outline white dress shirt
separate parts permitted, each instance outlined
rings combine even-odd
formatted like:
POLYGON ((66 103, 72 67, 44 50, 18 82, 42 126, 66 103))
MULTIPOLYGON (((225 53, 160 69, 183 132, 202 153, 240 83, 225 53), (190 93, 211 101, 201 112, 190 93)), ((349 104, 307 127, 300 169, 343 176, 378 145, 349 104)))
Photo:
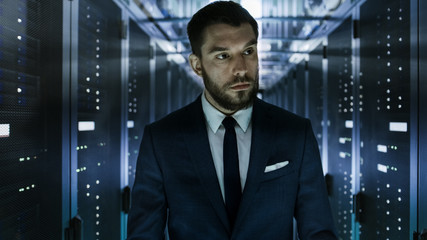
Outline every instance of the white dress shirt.
MULTIPOLYGON (((207 122, 207 130, 211 152, 223 198, 224 200, 224 180, 223 157, 223 145, 225 130, 222 122, 226 115, 220 112, 207 101, 204 92, 201 98, 203 111, 207 122)), ((231 116, 237 121, 235 128, 238 148, 239 164, 239 168, 242 191, 243 191, 245 184, 248 170, 251 144, 252 128, 251 120, 253 107, 249 107, 238 111, 231 116)))

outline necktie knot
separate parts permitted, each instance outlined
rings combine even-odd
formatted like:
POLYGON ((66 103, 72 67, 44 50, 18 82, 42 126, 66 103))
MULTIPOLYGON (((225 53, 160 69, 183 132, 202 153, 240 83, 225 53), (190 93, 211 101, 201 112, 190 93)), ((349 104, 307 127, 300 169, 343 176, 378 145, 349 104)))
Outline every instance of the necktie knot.
POLYGON ((234 118, 232 117, 225 117, 222 123, 223 123, 223 124, 227 131, 228 130, 234 129, 236 122, 234 118))

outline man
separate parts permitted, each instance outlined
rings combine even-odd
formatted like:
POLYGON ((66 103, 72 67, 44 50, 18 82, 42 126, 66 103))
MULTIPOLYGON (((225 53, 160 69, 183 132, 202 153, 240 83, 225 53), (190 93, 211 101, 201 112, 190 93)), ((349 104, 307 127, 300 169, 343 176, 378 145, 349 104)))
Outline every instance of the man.
POLYGON ((204 92, 191 104, 146 127, 144 133, 137 165, 137 172, 132 194, 132 206, 129 214, 128 239, 163 239, 166 223, 170 240, 223 240, 227 239, 244 240, 264 240, 293 239, 293 217, 297 220, 299 239, 336 239, 317 146, 309 121, 266 103, 256 98, 258 88, 257 23, 239 4, 231 2, 214 2, 199 10, 188 24, 188 33, 193 52, 189 58, 191 66, 195 73, 203 78, 205 86, 204 92))

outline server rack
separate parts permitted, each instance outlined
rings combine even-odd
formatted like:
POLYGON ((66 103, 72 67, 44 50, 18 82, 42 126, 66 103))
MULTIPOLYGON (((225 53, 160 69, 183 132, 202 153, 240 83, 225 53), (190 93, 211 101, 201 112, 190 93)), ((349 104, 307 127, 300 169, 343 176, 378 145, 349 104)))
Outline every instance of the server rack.
POLYGON ((288 107, 288 101, 286 95, 287 97, 286 90, 287 92, 287 87, 284 82, 285 81, 280 81, 275 88, 275 92, 276 90, 278 94, 274 94, 276 95, 276 100, 277 104, 276 105, 280 106, 283 108, 287 109, 288 107))
POLYGON ((287 96, 288 110, 294 113, 295 113, 296 109, 296 105, 295 101, 296 97, 296 93, 294 90, 296 74, 295 70, 293 70, 286 80, 287 90, 286 88, 287 96))
MULTIPOLYGON (((121 9, 111 1, 82 0, 78 1, 10 1, 0 1, 0 138, 1 180, 0 239, 62 239, 66 238, 109 239, 120 239, 125 228, 121 228, 121 192, 120 181, 122 128, 123 124, 122 109, 128 107, 121 104, 122 71, 120 62, 122 49, 120 35, 121 9)), ((129 108, 139 108, 133 105, 129 108)))
POLYGON ((410 42, 409 1, 386 1, 378 2, 368 1, 360 7, 360 70, 361 74, 360 81, 360 107, 360 139, 361 143, 360 152, 360 183, 362 196, 360 210, 360 239, 380 238, 397 239, 404 239, 410 237, 410 213, 409 209, 410 183, 410 90, 410 42))
POLYGON ((155 94, 155 101, 156 105, 155 112, 155 121, 165 116, 168 112, 168 100, 169 92, 170 88, 168 88, 168 72, 169 64, 166 53, 159 47, 161 46, 156 46, 155 57, 155 67, 156 65, 155 72, 156 81, 155 94))
POLYGON ((323 70, 323 45, 319 44, 310 54, 307 64, 306 74, 307 74, 305 86, 307 90, 305 95, 307 99, 306 100, 305 112, 307 112, 307 116, 311 121, 312 127, 318 143, 320 152, 322 153, 324 148, 323 145, 323 111, 324 109, 323 104, 325 96, 324 95, 324 88, 323 83, 324 81, 322 72, 323 70))
POLYGON ((354 97, 352 91, 354 83, 352 77, 352 65, 351 60, 352 48, 351 44, 352 36, 351 27, 352 19, 349 17, 333 32, 328 37, 328 83, 328 168, 328 172, 332 176, 331 197, 331 202, 333 214, 338 228, 338 234, 341 239, 351 239, 352 231, 352 181, 354 181, 352 174, 352 135, 353 123, 352 118, 354 97))
POLYGON ((121 67, 120 63, 121 53, 120 29, 121 11, 112 1, 104 2, 89 0, 79 0, 78 37, 78 68, 77 119, 78 123, 77 144, 77 191, 72 194, 77 194, 77 212, 82 220, 82 238, 87 239, 120 239, 120 213, 121 209, 120 188, 120 174, 121 108, 121 83, 121 67))
POLYGON ((61 200, 61 170, 62 166, 61 157, 61 114, 60 95, 62 84, 56 81, 62 75, 60 63, 62 59, 61 51, 62 47, 62 5, 59 1, 49 4, 39 0, 19 1, 5 0, 0 2, 0 158, 1 162, 0 175, 0 239, 28 238, 35 239, 46 239, 61 238, 61 228, 62 209, 61 200), (50 27, 44 28, 45 24, 53 22, 50 27), (52 17, 51 12, 60 12, 52 17), (58 103, 47 106, 47 102, 58 103))
MULTIPOLYGON (((312 102, 319 102, 322 92, 327 98, 323 99, 322 112, 328 114, 316 120, 315 113, 308 116, 315 122, 323 121, 323 139, 327 144, 327 152, 323 151, 323 160, 327 162, 326 170, 331 178, 328 178, 331 204, 341 239, 404 239, 416 237, 425 227, 424 201, 425 193, 423 187, 426 181, 422 171, 425 161, 423 145, 425 112, 423 108, 424 72, 422 65, 426 63, 422 51, 422 39, 423 33, 417 29, 423 25, 416 15, 411 23, 409 11, 411 7, 421 13, 423 4, 415 2, 397 1, 378 2, 372 1, 361 2, 335 30, 329 34, 326 43, 327 51, 323 55, 324 59, 320 61, 321 46, 310 53, 308 64, 309 93, 312 85, 311 63, 316 64, 321 71, 317 76, 323 76, 323 89, 318 93, 311 92, 307 111, 311 112, 312 102)), ((295 76, 294 72, 287 77, 295 76)))
POLYGON ((183 100, 182 99, 183 87, 184 79, 182 69, 180 69, 180 66, 172 62, 171 69, 171 75, 174 77, 171 79, 171 83, 170 104, 170 110, 173 111, 177 110, 182 104, 183 100))
POLYGON ((280 107, 287 109, 287 106, 285 106, 285 101, 281 98, 285 98, 286 94, 284 93, 285 79, 282 79, 279 83, 275 85, 274 90, 261 90, 260 93, 260 97, 265 101, 280 107))
POLYGON ((135 21, 131 20, 129 22, 129 60, 128 107, 128 163, 128 183, 131 188, 135 180, 136 162, 139 152, 139 148, 143 132, 144 126, 150 122, 149 112, 150 114, 150 71, 149 63, 150 55, 150 37, 142 31, 135 21))
POLYGON ((293 88, 294 96, 294 113, 298 114, 298 115, 306 117, 306 110, 305 112, 307 102, 305 98, 306 94, 306 86, 308 87, 306 82, 307 76, 307 72, 306 61, 302 61, 296 66, 295 73, 294 84, 293 88))
POLYGON ((415 209, 411 211, 418 211, 417 228, 420 233, 425 229, 427 229, 427 204, 425 200, 427 197, 427 173, 427 149, 422 146, 427 146, 427 125, 425 124, 427 121, 427 97, 425 93, 427 92, 427 13, 427 3, 424 1, 411 1, 411 9, 417 9, 417 19, 414 20, 417 24, 416 27, 412 27, 413 31, 411 33, 416 36, 416 39, 421 43, 417 52, 411 56, 412 61, 415 61, 419 68, 415 71, 414 78, 415 82, 418 82, 419 89, 415 91, 419 98, 417 109, 419 115, 414 122, 417 122, 419 134, 419 138, 412 139, 415 141, 419 141, 419 146, 415 151, 419 161, 415 168, 417 173, 417 181, 419 184, 417 189, 418 195, 417 199, 416 210, 415 209), (413 58, 415 54, 419 58, 413 58), (412 3, 419 3, 417 5, 412 3))

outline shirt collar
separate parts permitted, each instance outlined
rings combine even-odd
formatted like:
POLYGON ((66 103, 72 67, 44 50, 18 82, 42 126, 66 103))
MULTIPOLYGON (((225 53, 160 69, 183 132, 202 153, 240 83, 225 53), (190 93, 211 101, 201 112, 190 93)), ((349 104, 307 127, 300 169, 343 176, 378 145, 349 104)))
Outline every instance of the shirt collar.
MULTIPOLYGON (((226 116, 226 115, 221 112, 211 105, 207 100, 204 91, 201 97, 203 111, 205 115, 208 124, 211 129, 215 134, 221 125, 223 120, 226 116)), ((241 129, 245 132, 246 132, 249 126, 251 120, 253 107, 252 104, 250 107, 240 110, 233 114, 232 116, 236 121, 241 129)))

